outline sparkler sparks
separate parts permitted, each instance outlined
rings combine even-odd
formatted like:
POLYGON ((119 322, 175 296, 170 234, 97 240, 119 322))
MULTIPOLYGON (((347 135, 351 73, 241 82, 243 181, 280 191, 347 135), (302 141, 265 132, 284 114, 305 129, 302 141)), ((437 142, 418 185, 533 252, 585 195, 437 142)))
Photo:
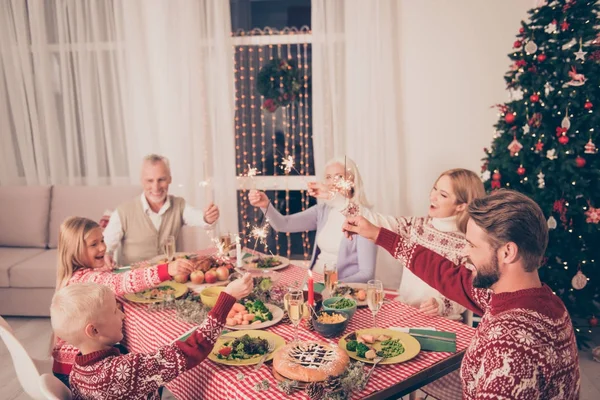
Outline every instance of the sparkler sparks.
POLYGON ((248 171, 246 175, 247 177, 252 178, 261 173, 256 167, 251 167, 250 163, 249 165, 248 163, 248 171))
POLYGON ((295 164, 293 157, 290 155, 286 156, 288 157, 283 157, 283 159, 280 165, 280 166, 284 171, 287 175, 288 174, 292 171, 293 168, 295 170, 294 166, 295 164))

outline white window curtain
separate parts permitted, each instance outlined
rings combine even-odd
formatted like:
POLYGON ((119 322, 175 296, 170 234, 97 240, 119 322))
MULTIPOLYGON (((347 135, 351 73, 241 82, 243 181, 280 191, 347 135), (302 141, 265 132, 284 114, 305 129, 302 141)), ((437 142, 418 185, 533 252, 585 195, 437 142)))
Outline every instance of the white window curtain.
MULTIPOLYGON (((389 215, 401 216, 406 213, 405 171, 402 134, 400 102, 400 64, 399 2, 395 0, 312 0, 313 61, 313 133, 317 175, 323 175, 323 164, 330 158, 337 155, 347 155, 356 161, 362 175, 369 200, 374 206, 373 210, 389 215)), ((378 278, 385 278, 387 288, 398 288, 401 277, 401 270, 396 261, 384 251, 379 251, 376 272, 378 278)))
POLYGON ((324 162, 336 155, 347 155, 358 163, 370 201, 376 211, 393 215, 401 215, 405 212, 406 194, 403 190, 404 173, 400 102, 400 42, 398 26, 399 2, 392 0, 363 1, 359 0, 312 0, 313 63, 313 130, 317 174, 322 174, 324 162))
MULTIPOLYGON (((208 0, 104 0, 98 1, 64 0, 33 1, 7 0, 0 3, 0 184, 105 184, 138 183, 142 156, 154 152, 170 158, 173 178, 172 192, 201 207, 212 197, 224 209, 235 209, 235 151, 233 135, 234 106, 232 81, 233 69, 229 2, 208 0), (199 183, 211 180, 208 190, 199 183)), ((233 231, 237 226, 236 215, 223 213, 220 226, 233 231)))

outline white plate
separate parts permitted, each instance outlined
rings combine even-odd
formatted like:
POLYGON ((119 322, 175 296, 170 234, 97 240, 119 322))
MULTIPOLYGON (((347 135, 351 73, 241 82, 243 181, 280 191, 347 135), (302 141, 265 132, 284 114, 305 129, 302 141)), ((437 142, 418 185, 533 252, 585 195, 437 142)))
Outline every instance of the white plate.
POLYGON ((245 258, 244 258, 242 263, 243 267, 243 269, 250 271, 274 271, 282 269, 288 267, 291 261, 287 258, 282 256, 265 256, 265 258, 268 257, 273 257, 278 259, 281 263, 281 264, 275 267, 271 268, 264 268, 250 267, 247 265, 247 261, 253 259, 254 256, 249 256, 245 258))
POLYGON ((276 324, 282 319, 284 315, 284 311, 280 308, 274 305, 270 304, 266 304, 266 306, 271 312, 274 318, 270 321, 266 321, 260 324, 256 324, 242 325, 231 326, 225 325, 225 328, 232 330, 258 330, 267 328, 276 324))

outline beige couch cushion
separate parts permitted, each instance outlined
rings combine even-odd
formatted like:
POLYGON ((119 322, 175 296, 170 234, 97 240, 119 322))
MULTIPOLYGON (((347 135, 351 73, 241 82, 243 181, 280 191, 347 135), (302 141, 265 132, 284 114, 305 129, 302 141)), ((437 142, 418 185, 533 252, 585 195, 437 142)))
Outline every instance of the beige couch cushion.
POLYGON ((9 287, 9 272, 12 267, 17 264, 33 257, 47 250, 39 248, 28 248, 6 247, 0 247, 0 287, 9 287))
POLYGON ((32 247, 45 248, 48 242, 48 219, 50 207, 51 186, 5 186, 0 188, 0 246, 15 247, 32 247))
POLYGON ((54 249, 43 252, 11 267, 9 273, 9 282, 11 288, 54 288, 56 282, 57 250, 54 249))
POLYGON ((71 216, 77 216, 89 218, 99 222, 103 215, 105 210, 113 210, 120 204, 136 196, 141 195, 142 189, 138 186, 54 186, 51 207, 49 233, 49 248, 56 248, 58 243, 59 230, 60 226, 65 219, 71 216))

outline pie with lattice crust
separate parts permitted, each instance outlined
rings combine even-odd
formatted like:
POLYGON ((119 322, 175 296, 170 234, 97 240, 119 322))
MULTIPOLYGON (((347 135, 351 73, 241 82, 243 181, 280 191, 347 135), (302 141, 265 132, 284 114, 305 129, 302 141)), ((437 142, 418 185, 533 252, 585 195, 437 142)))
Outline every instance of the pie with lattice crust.
POLYGON ((288 379, 304 382, 313 382, 324 381, 329 376, 337 376, 343 373, 349 362, 349 358, 346 352, 335 345, 321 342, 300 342, 296 343, 290 343, 283 347, 274 355, 273 366, 276 372, 288 379))

